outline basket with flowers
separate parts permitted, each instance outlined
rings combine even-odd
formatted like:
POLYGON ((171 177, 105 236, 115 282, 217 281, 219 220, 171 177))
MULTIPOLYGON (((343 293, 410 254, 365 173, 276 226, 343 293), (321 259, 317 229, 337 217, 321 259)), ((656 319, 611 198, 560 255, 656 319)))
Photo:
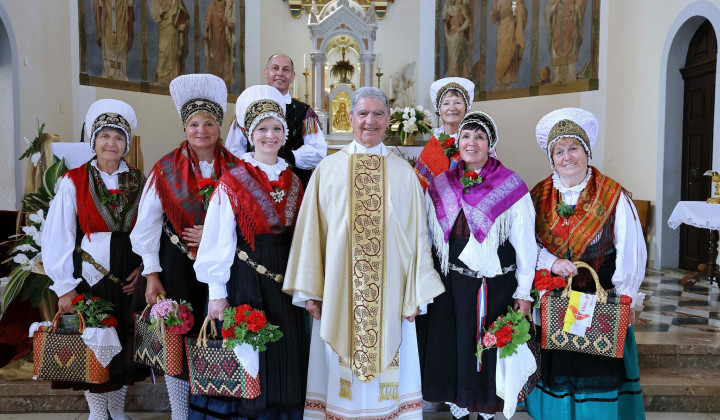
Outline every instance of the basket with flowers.
POLYGON ((135 315, 135 335, 133 356, 136 363, 152 367, 156 370, 175 377, 183 372, 183 342, 182 335, 186 334, 194 325, 194 317, 192 313, 192 305, 184 300, 177 301, 159 296, 156 305, 147 305, 143 312, 135 315))

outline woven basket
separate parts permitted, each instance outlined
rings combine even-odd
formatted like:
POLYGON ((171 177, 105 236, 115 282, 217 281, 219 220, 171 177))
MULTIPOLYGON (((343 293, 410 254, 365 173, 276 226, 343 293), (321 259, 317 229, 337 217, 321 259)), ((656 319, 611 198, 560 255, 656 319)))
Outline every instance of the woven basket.
MULTIPOLYGON (((157 321, 156 328, 150 329, 151 324, 148 313, 152 305, 147 305, 142 313, 134 313, 135 321, 133 359, 138 364, 151 367, 160 373, 164 373, 170 376, 176 376, 181 374, 183 370, 183 347, 182 336, 167 331, 165 324, 162 320, 157 321)), ((163 296, 158 296, 158 300, 162 300, 163 296)))
POLYGON ((198 338, 186 337, 185 342, 188 359, 191 393, 195 395, 216 396, 251 399, 257 398, 261 392, 259 376, 255 377, 250 376, 236 357, 234 352, 223 347, 223 340, 219 338, 214 322, 208 316, 203 323, 198 338), (211 327, 213 339, 207 339, 207 327, 209 323, 211 327))
POLYGON ((33 337, 33 350, 34 364, 33 379, 99 384, 109 381, 109 366, 103 367, 97 359, 91 349, 83 342, 82 334, 85 329, 85 322, 82 314, 78 313, 79 321, 79 329, 57 328, 61 312, 57 312, 50 327, 39 327, 33 337))
POLYGON ((624 344, 629 322, 631 298, 624 295, 608 294, 600 284, 598 276, 594 269, 584 262, 574 262, 577 267, 589 270, 595 283, 597 300, 591 324, 583 337, 563 331, 565 315, 568 308, 572 286, 572 275, 568 276, 566 288, 561 292, 557 291, 546 293, 541 300, 541 317, 542 333, 541 344, 542 348, 550 350, 565 350, 615 358, 622 358, 624 353, 624 344))

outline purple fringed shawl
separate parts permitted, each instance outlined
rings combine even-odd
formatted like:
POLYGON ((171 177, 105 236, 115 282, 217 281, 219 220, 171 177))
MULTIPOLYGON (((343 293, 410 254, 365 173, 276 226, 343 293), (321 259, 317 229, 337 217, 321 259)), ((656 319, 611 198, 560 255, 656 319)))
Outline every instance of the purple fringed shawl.
POLYGON ((479 173, 483 180, 481 184, 472 186, 469 194, 463 193, 463 186, 460 181, 465 171, 465 163, 461 161, 459 165, 435 177, 429 186, 428 193, 434 204, 437 219, 443 231, 445 243, 449 240, 449 234, 461 210, 463 211, 471 231, 480 244, 488 234, 497 218, 527 193, 528 189, 522 179, 515 173, 501 164, 497 159, 490 157, 479 173))

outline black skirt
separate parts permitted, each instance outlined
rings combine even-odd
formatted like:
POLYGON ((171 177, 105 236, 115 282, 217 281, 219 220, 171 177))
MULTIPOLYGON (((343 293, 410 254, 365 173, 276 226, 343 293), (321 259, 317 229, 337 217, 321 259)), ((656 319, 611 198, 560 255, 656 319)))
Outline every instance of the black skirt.
MULTIPOLYGON (((267 351, 260 353, 260 374, 261 394, 255 400, 190 396, 190 419, 210 419, 215 418, 230 419, 241 418, 274 417, 282 413, 288 414, 302 410, 304 406, 308 363, 308 350, 304 310, 292 304, 292 297, 282 292, 282 284, 264 275, 260 275, 255 269, 239 259, 236 254, 227 286, 228 300, 231 306, 246 304, 264 311, 268 322, 279 326, 283 336, 279 341, 267 344, 267 351)), ((238 247, 247 253, 250 259, 264 266, 272 273, 284 274, 287 265, 292 233, 258 235, 255 239, 255 251, 251 250, 238 230, 238 247)))
MULTIPOLYGON (((161 235, 159 256, 162 272, 158 273, 168 299, 172 299, 178 302, 184 300, 190 303, 193 309, 194 324, 187 334, 198 334, 203 321, 208 298, 208 289, 207 284, 198 281, 193 267, 194 262, 172 242, 169 236, 163 231, 161 235)), ((183 372, 175 377, 184 380, 188 380, 188 371, 187 356, 183 346, 183 372)), ((168 223, 171 232, 180 237, 168 223)))
MULTIPOLYGON (((134 322, 133 313, 142 310, 144 290, 139 290, 142 282, 138 281, 135 293, 130 295, 124 294, 122 290, 125 280, 141 263, 141 258, 132 252, 129 233, 121 232, 114 232, 111 237, 110 272, 120 280, 117 284, 105 277, 93 286, 89 286, 87 282, 81 281, 75 289, 80 294, 90 293, 114 304, 114 308, 111 314, 118 320, 117 333, 122 346, 122 351, 114 357, 110 363, 110 380, 103 384, 85 384, 53 381, 52 388, 71 388, 75 390, 88 390, 94 393, 102 393, 118 390, 124 385, 131 385, 135 382, 141 381, 149 376, 149 369, 136 365, 133 360, 134 328, 134 322)), ((76 278, 81 278, 81 262, 79 255, 74 253, 74 274, 76 278)), ((79 241, 82 237, 82 232, 78 229, 79 241)))
MULTIPOLYGON (((503 410, 503 400, 496 395, 495 374, 497 359, 497 349, 483 351, 481 372, 477 372, 476 344, 477 322, 477 298, 484 279, 466 276, 450 269, 447 276, 440 275, 446 291, 434 299, 428 307, 427 314, 416 319, 422 380, 423 400, 435 402, 450 402, 475 412, 492 413, 503 410)), ((488 328, 498 317, 507 314, 507 307, 513 305, 513 294, 518 286, 514 270, 506 274, 487 279, 487 313, 483 328, 488 328)), ((467 268, 458 258, 467 243, 467 239, 451 239, 449 243, 449 262, 457 266, 467 268)), ((507 242, 498 249, 503 268, 514 263, 514 248, 507 242)), ((435 257, 435 268, 441 274, 440 261, 435 257)))

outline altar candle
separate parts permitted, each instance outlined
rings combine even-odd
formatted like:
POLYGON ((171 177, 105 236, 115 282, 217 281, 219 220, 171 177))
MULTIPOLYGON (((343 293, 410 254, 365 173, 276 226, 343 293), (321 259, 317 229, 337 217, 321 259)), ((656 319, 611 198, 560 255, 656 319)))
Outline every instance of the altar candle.
POLYGON ((308 65, 307 54, 303 54, 303 65, 306 72, 308 68, 308 65))
POLYGON ((382 68, 382 54, 377 54, 377 68, 378 70, 382 68))

